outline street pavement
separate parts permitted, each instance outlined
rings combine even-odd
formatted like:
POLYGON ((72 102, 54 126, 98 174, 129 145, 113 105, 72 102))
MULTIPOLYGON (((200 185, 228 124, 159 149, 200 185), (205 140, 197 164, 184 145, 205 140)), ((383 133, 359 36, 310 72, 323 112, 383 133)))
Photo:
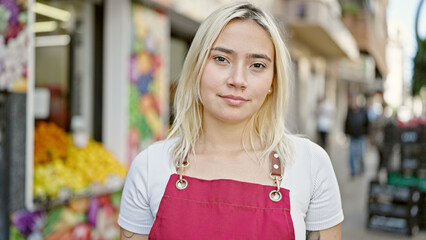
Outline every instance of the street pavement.
MULTIPOLYGON (((395 239, 426 240, 426 230, 423 230, 413 237, 402 235, 379 231, 373 231, 366 228, 367 222, 367 206, 369 182, 374 177, 377 164, 377 152, 373 147, 367 144, 365 159, 365 174, 352 178, 349 176, 348 151, 349 144, 348 140, 343 133, 334 133, 329 139, 330 145, 327 150, 331 158, 332 162, 339 184, 342 198, 342 202, 345 219, 342 225, 342 240, 374 240, 395 239)), ((386 173, 383 173, 380 179, 386 179, 386 173)))

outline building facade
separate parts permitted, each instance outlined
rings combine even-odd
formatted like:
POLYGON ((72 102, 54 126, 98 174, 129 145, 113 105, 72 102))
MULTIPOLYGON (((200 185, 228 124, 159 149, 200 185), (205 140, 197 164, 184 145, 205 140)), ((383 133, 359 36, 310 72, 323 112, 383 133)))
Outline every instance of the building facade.
POLYGON ((355 39, 360 52, 360 58, 354 61, 349 61, 343 60, 334 62, 333 70, 339 79, 337 113, 337 128, 342 130, 347 111, 348 99, 356 96, 369 97, 376 93, 383 94, 384 84, 388 71, 386 56, 386 48, 388 39, 387 28, 386 11, 389 0, 339 0, 342 7, 342 21, 349 30, 355 39))
POLYGON ((337 88, 339 84, 339 78, 333 70, 333 62, 345 59, 348 61, 353 61, 357 59, 359 55, 359 51, 356 43, 353 37, 341 20, 341 9, 338 1, 332 0, 284 0, 280 1, 275 1, 274 13, 280 21, 282 21, 288 34, 289 47, 294 63, 295 74, 290 106, 289 112, 287 113, 289 125, 293 132, 305 134, 313 140, 316 140, 316 119, 315 112, 318 100, 325 97, 334 105, 337 103, 337 88), (298 121, 303 118, 305 121, 298 121))

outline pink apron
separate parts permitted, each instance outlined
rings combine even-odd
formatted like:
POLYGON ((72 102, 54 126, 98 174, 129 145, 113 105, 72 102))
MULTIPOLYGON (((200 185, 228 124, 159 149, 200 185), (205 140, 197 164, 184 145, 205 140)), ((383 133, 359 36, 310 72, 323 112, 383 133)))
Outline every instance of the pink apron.
POLYGON ((183 168, 189 164, 185 161, 179 168, 181 174, 171 174, 158 210, 154 224, 149 235, 149 240, 189 240, 230 239, 234 240, 283 239, 295 239, 294 230, 290 212, 290 205, 289 190, 280 188, 281 168, 277 154, 271 152, 271 175, 276 186, 270 186, 223 179, 217 180, 205 180, 183 176, 183 168))

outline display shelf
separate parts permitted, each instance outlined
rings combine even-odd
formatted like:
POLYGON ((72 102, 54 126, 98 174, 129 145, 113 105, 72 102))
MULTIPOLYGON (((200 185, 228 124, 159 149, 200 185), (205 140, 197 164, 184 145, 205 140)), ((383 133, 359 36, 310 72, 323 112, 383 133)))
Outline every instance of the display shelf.
POLYGON ((31 192, 33 200, 33 209, 48 209, 60 205, 64 205, 70 200, 78 198, 87 197, 109 193, 121 190, 127 171, 127 167, 123 166, 101 143, 95 141, 82 132, 68 133, 53 122, 43 121, 38 122, 34 132, 34 171, 33 188, 31 192))
POLYGON ((75 199, 84 198, 109 194, 116 192, 121 191, 124 185, 125 178, 117 176, 111 176, 106 180, 105 184, 93 183, 84 190, 78 191, 73 192, 70 188, 62 188, 59 192, 57 197, 51 198, 47 196, 43 197, 40 196, 34 197, 33 204, 34 202, 34 209, 41 210, 46 210, 54 208, 60 206, 64 205, 68 202, 75 199))

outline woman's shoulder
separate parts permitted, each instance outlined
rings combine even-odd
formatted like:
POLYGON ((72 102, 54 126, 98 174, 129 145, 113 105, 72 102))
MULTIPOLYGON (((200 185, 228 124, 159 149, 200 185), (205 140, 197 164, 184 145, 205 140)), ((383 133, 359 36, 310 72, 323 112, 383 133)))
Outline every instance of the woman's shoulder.
POLYGON ((310 162, 310 164, 315 163, 327 162, 330 161, 329 157, 326 151, 320 146, 316 143, 312 141, 308 138, 300 135, 289 135, 288 138, 292 145, 295 161, 293 161, 297 164, 305 164, 306 162, 310 162))
POLYGON ((157 141, 153 143, 144 150, 148 151, 149 153, 162 154, 169 153, 174 144, 176 143, 177 139, 173 139, 175 138, 171 139, 166 139, 157 141))
POLYGON ((320 152, 325 151, 323 148, 316 143, 310 140, 309 138, 302 135, 297 135, 291 134, 293 135, 288 135, 288 138, 291 143, 293 148, 296 153, 299 152, 307 152, 307 150, 316 152, 320 152))
POLYGON ((164 140, 156 141, 147 147, 138 154, 134 159, 132 163, 132 165, 156 166, 160 165, 164 166, 165 165, 170 165, 170 152, 173 146, 173 144, 177 141, 174 139, 166 139, 164 140))

